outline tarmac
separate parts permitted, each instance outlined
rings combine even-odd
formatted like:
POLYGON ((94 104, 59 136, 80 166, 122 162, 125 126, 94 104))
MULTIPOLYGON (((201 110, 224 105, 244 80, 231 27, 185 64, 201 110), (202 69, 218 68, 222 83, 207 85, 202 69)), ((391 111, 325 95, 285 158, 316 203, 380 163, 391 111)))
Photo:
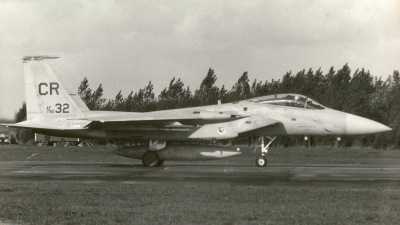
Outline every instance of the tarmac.
POLYGON ((253 185, 262 186, 278 184, 283 185, 344 185, 348 184, 367 185, 379 185, 400 186, 400 165, 342 164, 269 164, 265 167, 258 167, 252 164, 214 163, 205 164, 192 162, 191 163, 167 162, 162 167, 144 167, 140 164, 118 163, 64 162, 30 161, 26 162, 16 161, 0 162, 0 183, 5 182, 71 182, 94 183, 114 182, 127 184, 148 183, 169 183, 183 182, 212 184, 223 183, 238 185, 253 185))

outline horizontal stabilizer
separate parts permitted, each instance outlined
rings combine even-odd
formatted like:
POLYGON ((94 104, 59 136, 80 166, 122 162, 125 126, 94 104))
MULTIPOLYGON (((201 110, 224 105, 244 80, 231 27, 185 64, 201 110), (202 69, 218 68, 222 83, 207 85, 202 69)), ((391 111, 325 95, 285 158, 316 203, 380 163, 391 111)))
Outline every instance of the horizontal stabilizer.
MULTIPOLYGON (((40 129, 57 130, 78 130, 74 128, 62 128, 54 126, 39 125, 33 124, 21 125, 23 124, 0 124, 0 125, 12 128, 32 129, 40 129)), ((84 128, 82 129, 87 129, 85 128, 84 128)))
POLYGON ((47 121, 47 123, 42 120, 33 120, 31 121, 24 121, 19 123, 11 124, 0 124, 1 125, 6 126, 12 128, 33 129, 55 130, 84 130, 89 128, 85 127, 90 122, 86 121, 75 120, 65 121, 57 121, 51 120, 47 121))
POLYGON ((24 62, 29 61, 34 61, 46 59, 53 59, 60 58, 60 56, 53 56, 47 55, 44 55, 40 56, 24 56, 23 59, 24 62))

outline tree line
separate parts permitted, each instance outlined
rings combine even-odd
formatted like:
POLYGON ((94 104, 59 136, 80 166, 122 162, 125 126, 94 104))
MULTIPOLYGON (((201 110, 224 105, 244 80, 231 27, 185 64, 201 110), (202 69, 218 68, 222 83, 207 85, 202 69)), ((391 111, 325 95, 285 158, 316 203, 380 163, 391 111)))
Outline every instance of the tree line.
MULTIPOLYGON (((103 88, 101 84, 95 91, 90 88, 88 79, 85 77, 78 88, 79 95, 91 110, 102 110, 136 112, 142 112, 209 105, 216 104, 219 99, 224 103, 242 100, 259 96, 284 93, 295 93, 305 95, 330 108, 354 114, 380 122, 391 127, 393 131, 380 134, 357 137, 346 137, 339 143, 341 146, 354 147, 399 148, 400 104, 400 76, 397 70, 385 80, 372 75, 367 69, 358 69, 353 72, 347 64, 337 71, 332 66, 326 74, 320 68, 316 71, 304 69, 296 73, 288 72, 281 79, 260 81, 256 79, 251 83, 248 77, 248 72, 244 72, 229 90, 224 86, 218 88, 215 84, 217 76, 211 67, 198 88, 192 92, 189 87, 185 87, 183 81, 174 77, 169 83, 157 96, 154 92, 154 88, 151 81, 144 87, 135 92, 131 91, 125 98, 119 90, 114 99, 107 99, 103 97, 103 88)), ((274 146, 294 146, 303 144, 303 137, 280 137, 275 141, 274 146)), ((320 137, 315 137, 311 139, 311 145, 335 145, 334 138, 320 137)), ((250 140, 237 138, 236 142, 242 143, 250 140)))

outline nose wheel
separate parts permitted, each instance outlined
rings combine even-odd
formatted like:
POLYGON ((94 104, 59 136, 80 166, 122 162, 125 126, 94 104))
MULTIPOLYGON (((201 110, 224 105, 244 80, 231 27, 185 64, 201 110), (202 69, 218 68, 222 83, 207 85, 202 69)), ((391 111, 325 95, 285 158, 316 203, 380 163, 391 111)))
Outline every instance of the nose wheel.
POLYGON ((264 145, 264 136, 261 136, 258 141, 257 145, 254 152, 256 152, 257 148, 260 147, 261 149, 261 156, 259 156, 256 160, 256 165, 259 167, 265 167, 267 164, 267 160, 266 155, 268 152, 269 147, 271 143, 275 140, 276 136, 272 138, 271 138, 267 136, 270 140, 268 144, 266 145, 264 145), (259 142, 261 142, 261 145, 258 145, 259 142))
POLYGON ((256 165, 259 167, 266 167, 267 163, 267 158, 263 156, 261 156, 257 158, 256 161, 256 165))

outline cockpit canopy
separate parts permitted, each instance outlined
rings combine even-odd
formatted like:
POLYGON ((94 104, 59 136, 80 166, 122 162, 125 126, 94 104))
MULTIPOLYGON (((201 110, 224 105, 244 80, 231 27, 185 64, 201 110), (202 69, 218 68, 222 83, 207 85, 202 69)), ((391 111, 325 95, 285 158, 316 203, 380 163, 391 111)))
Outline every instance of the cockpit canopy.
POLYGON ((315 109, 322 109, 326 108, 326 107, 311 99, 303 95, 295 94, 278 94, 274 95, 271 95, 259 97, 254 98, 245 100, 255 103, 276 105, 294 107, 298 108, 315 109))

